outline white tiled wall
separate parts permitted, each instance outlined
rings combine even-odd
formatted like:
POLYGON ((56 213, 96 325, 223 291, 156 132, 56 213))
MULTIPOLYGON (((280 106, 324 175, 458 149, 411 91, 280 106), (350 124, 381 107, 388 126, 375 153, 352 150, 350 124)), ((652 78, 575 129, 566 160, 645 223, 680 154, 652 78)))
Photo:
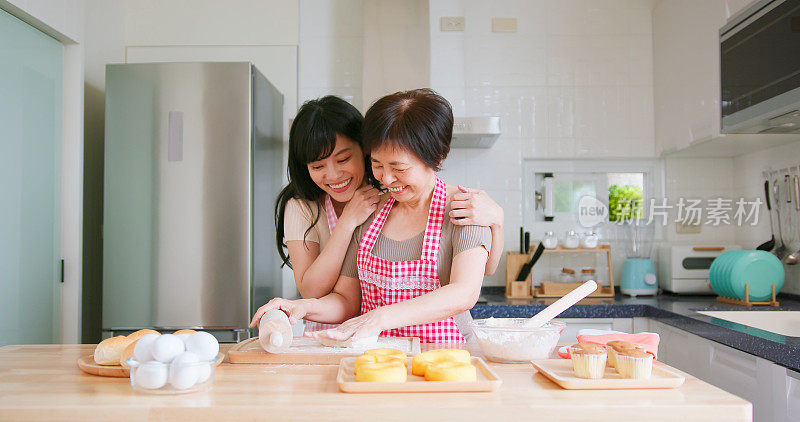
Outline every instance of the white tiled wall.
POLYGON ((736 238, 737 227, 726 224, 715 225, 708 224, 707 213, 708 200, 719 198, 737 200, 741 195, 734 191, 733 181, 734 171, 733 158, 668 158, 664 161, 665 191, 668 204, 674 206, 682 198, 686 200, 695 199, 701 199, 702 217, 701 232, 696 234, 676 233, 674 221, 677 217, 677 208, 671 208, 669 223, 664 232, 666 241, 672 243, 733 243, 736 238))
MULTIPOLYGON (((651 14, 654 1, 647 0, 618 1, 510 0, 490 2, 478 0, 430 0, 431 46, 431 86, 452 102, 456 116, 501 116, 502 135, 490 150, 454 150, 445 162, 441 177, 451 183, 459 183, 486 190, 506 210, 506 250, 518 249, 518 229, 523 220, 522 164, 524 159, 571 158, 653 157, 654 153, 651 14), (490 26, 492 17, 517 19, 517 33, 493 33, 490 26), (465 32, 440 32, 440 17, 464 16, 465 32)), ((485 285, 504 285, 505 263, 495 275, 486 279, 485 285)))
POLYGON ((364 0, 300 0, 299 61, 298 65, 299 105, 308 100, 327 95, 338 95, 360 109, 362 102, 363 12, 364 0))
MULTIPOLYGON (((777 170, 800 165, 800 144, 793 143, 733 158, 733 165, 736 170, 733 175, 733 187, 737 194, 746 198, 764 197, 762 172, 770 170, 777 170)), ((766 207, 761 207, 761 211, 758 225, 754 227, 746 226, 736 229, 736 241, 746 248, 753 248, 770 238, 769 218, 766 207)), ((785 282, 782 291, 796 294, 800 294, 800 266, 785 266, 786 272, 785 282)))
MULTIPOLYGON (((523 209, 522 164, 524 159, 618 157, 654 157, 651 17, 654 0, 502 0, 489 2, 478 0, 429 0, 430 39, 430 87, 444 95, 452 104, 456 116, 501 116, 502 135, 489 150, 452 150, 440 175, 444 180, 486 190, 504 208, 506 215, 506 249, 516 250, 523 209), (517 33, 491 33, 491 17, 517 18, 517 33), (440 32, 440 19, 444 16, 464 16, 465 32, 440 32)), ((340 95, 358 106, 361 102, 362 37, 364 0, 300 0, 299 103, 326 94, 340 95)), ((504 285, 504 265, 503 261, 495 276, 486 278, 485 285, 504 285)))

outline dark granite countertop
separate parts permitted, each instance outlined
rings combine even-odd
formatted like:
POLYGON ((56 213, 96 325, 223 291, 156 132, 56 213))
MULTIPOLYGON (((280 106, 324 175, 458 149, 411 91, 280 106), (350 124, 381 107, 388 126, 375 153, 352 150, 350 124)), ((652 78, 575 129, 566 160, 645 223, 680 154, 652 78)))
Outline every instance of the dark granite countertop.
MULTIPOLYGON (((756 306, 749 308, 717 302, 713 296, 685 296, 666 293, 654 296, 627 297, 618 293, 615 298, 589 298, 589 304, 577 304, 563 312, 558 318, 623 318, 646 317, 736 349, 749 353, 796 371, 800 371, 800 337, 786 336, 700 314, 696 311, 746 311, 750 310, 767 311, 800 311, 800 296, 782 294, 778 296, 780 307, 756 306)), ((480 300, 471 310, 472 318, 505 317, 532 317, 555 299, 509 299, 504 296, 502 287, 485 287, 480 300)))

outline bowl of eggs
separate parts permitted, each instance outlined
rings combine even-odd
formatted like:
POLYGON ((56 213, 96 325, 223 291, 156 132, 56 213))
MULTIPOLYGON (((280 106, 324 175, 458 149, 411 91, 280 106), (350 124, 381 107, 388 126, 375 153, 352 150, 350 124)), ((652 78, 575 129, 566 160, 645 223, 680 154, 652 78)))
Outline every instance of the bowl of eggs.
POLYGON ((131 385, 135 391, 150 394, 179 394, 206 391, 213 385, 216 366, 220 358, 218 342, 214 336, 206 332, 199 331, 191 334, 180 335, 170 334, 148 334, 139 339, 134 346, 133 354, 126 362, 129 367, 131 385))

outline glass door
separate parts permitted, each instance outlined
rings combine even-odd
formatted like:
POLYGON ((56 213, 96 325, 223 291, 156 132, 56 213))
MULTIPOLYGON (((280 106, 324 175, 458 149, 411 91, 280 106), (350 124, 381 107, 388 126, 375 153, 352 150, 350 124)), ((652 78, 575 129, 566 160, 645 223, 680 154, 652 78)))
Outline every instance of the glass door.
POLYGON ((57 342, 59 337, 61 264, 60 241, 62 74, 63 49, 60 43, 0 9, 0 345, 57 342))

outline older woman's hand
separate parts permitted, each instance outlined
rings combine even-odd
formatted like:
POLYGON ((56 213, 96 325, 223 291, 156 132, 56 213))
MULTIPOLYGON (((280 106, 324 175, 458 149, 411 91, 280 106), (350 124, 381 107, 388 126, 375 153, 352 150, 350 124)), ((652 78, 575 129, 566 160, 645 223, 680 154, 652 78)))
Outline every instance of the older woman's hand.
POLYGON ((302 299, 298 300, 289 300, 281 298, 272 298, 269 302, 258 309, 254 315, 249 326, 252 328, 258 325, 262 316, 268 311, 274 309, 278 309, 284 311, 288 316, 290 322, 293 326, 301 319, 307 315, 309 310, 307 300, 302 299))
POLYGON ((459 191, 454 194, 451 203, 452 210, 449 214, 451 221, 454 225, 472 225, 489 227, 496 226, 502 226, 504 221, 504 213, 502 208, 483 191, 461 186, 458 186, 459 191))
POLYGON ((307 333, 305 335, 309 337, 318 338, 324 338, 342 341, 349 339, 358 339, 377 336, 383 331, 381 324, 382 318, 380 312, 380 307, 357 317, 349 319, 340 325, 331 329, 307 333))

